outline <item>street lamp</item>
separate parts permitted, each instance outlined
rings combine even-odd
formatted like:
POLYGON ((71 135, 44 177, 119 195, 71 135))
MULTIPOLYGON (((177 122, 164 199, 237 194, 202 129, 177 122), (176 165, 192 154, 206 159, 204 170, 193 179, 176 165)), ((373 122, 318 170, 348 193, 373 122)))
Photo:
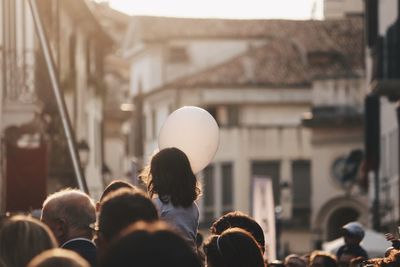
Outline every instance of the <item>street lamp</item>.
POLYGON ((89 155, 90 149, 86 141, 87 140, 80 140, 77 145, 77 149, 79 154, 80 162, 81 166, 84 168, 86 167, 89 161, 89 155))

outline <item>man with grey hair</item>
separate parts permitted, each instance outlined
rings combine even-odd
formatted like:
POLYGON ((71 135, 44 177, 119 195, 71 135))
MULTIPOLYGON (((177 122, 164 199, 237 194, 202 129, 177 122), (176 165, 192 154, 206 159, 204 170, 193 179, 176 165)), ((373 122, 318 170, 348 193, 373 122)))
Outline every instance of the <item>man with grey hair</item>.
POLYGON ((44 202, 42 208, 41 221, 48 225, 54 234, 61 248, 72 250, 78 253, 90 263, 92 267, 96 266, 96 247, 93 241, 93 226, 96 221, 96 213, 94 201, 85 193, 76 189, 67 188, 57 192, 48 196, 44 202))

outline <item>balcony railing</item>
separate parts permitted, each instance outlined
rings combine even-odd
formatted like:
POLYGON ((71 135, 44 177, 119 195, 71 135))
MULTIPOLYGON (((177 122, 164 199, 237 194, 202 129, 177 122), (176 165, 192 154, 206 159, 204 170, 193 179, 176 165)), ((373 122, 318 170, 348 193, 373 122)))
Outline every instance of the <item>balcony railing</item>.
POLYGON ((27 1, 21 0, 0 0, 1 16, 1 48, 1 78, 3 90, 3 98, 6 103, 33 103, 38 99, 35 91, 35 73, 34 69, 35 65, 35 52, 34 50, 35 44, 33 22, 27 1))

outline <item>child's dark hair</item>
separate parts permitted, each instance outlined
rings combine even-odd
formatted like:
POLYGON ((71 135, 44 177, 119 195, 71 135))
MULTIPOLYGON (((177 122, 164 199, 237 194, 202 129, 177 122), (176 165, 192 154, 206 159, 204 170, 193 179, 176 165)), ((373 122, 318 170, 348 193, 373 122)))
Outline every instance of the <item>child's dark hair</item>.
POLYGON ((157 194, 162 202, 166 203, 170 201, 175 206, 189 207, 197 198, 200 194, 200 189, 198 186, 196 178, 191 168, 190 163, 185 153, 176 148, 167 148, 160 151, 152 157, 147 185, 151 197, 155 194, 157 194))

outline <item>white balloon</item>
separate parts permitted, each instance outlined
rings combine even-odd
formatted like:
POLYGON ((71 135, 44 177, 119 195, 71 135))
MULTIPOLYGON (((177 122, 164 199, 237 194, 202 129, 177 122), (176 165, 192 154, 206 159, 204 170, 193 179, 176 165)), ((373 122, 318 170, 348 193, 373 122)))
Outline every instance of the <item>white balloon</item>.
POLYGON ((209 164, 213 158, 218 148, 219 140, 219 129, 216 121, 207 111, 201 108, 193 106, 185 106, 170 114, 169 116, 161 128, 158 140, 159 149, 175 147, 183 151, 187 156, 190 162, 193 171, 196 175, 209 164))

